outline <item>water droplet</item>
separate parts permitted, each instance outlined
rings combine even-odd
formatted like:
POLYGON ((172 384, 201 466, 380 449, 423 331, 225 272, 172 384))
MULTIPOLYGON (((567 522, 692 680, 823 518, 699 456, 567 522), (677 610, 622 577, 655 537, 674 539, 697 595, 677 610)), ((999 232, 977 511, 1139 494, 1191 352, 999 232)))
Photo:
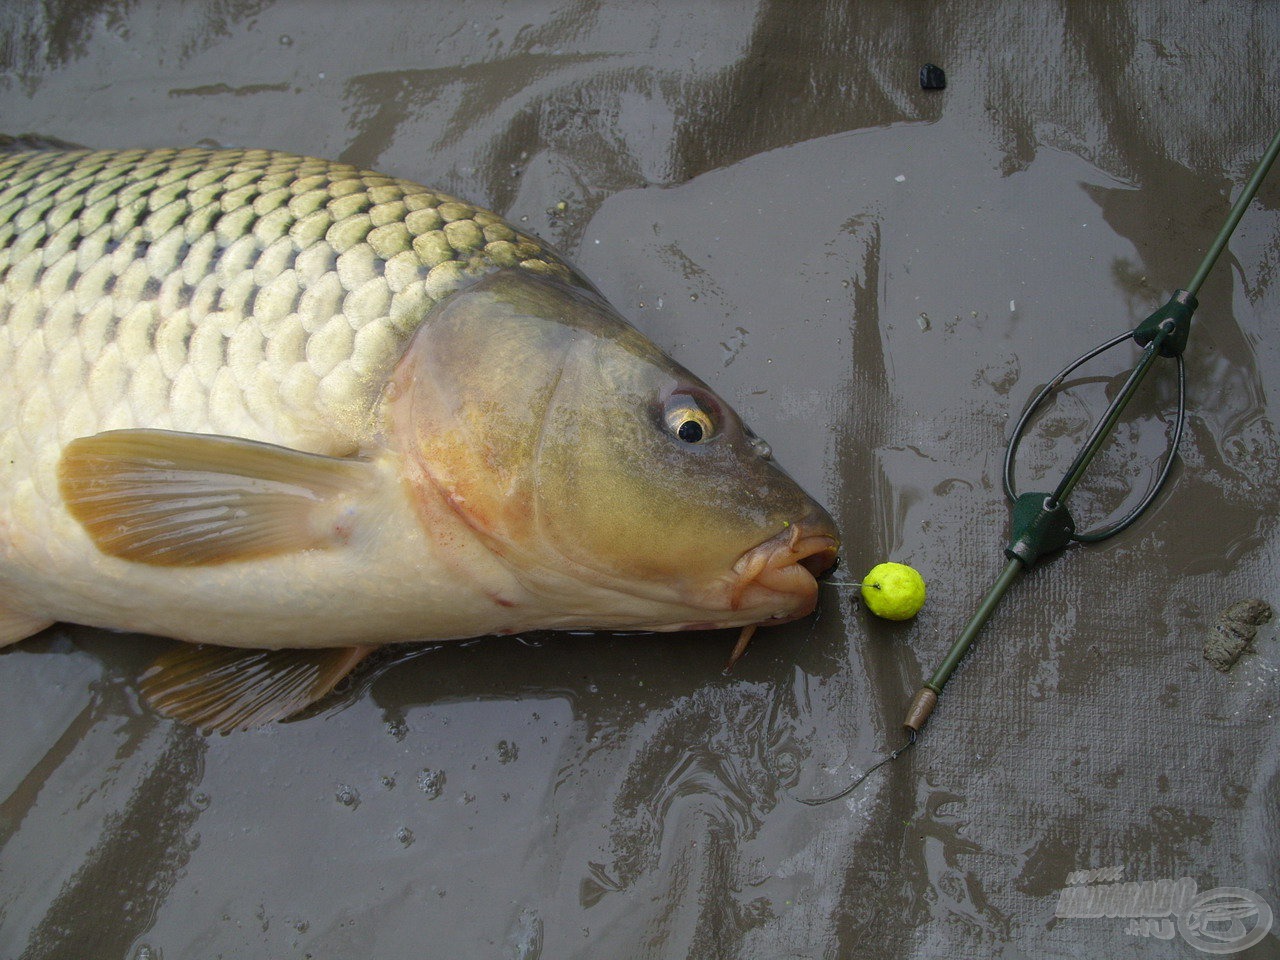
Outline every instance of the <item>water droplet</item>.
POLYGON ((279 37, 279 44, 283 47, 288 47, 293 45, 293 39, 289 35, 285 34, 279 37))
POLYGON ((779 780, 786 781, 796 774, 798 767, 798 760, 794 753, 788 750, 777 752, 774 758, 774 764, 775 772, 779 780))
POLYGON ((337 802, 353 809, 359 806, 360 799, 358 791, 354 788, 345 784, 340 784, 335 796, 337 802))
POLYGON ((507 954, 515 960, 537 960, 542 956, 544 940, 544 924, 539 915, 531 909, 523 909, 520 914, 508 938, 509 944, 514 952, 507 954))
POLYGON ((427 768, 418 774, 417 781, 419 788, 430 799, 435 799, 441 795, 446 779, 444 772, 440 770, 434 770, 427 768))
POLYGON ((386 720, 385 725, 387 731, 397 742, 401 742, 407 737, 409 730, 407 723, 402 717, 386 720))

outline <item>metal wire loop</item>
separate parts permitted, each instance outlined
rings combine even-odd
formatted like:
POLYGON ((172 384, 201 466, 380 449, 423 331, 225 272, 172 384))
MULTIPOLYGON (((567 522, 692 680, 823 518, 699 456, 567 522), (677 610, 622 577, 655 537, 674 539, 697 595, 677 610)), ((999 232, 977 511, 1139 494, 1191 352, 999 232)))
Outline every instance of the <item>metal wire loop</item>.
MULTIPOLYGON (((1167 456, 1156 479, 1138 504, 1120 520, 1113 524, 1093 531, 1076 532, 1071 535, 1071 540, 1084 543, 1095 543, 1112 537, 1131 526, 1154 502, 1171 473, 1184 425, 1186 408, 1186 380, 1184 359, 1181 354, 1177 354, 1178 388, 1177 410, 1167 456)), ((1006 450, 1003 473, 1004 492, 1011 502, 1018 499, 1014 477, 1017 454, 1032 419, 1045 400, 1060 389, 1062 384, 1076 369, 1110 349, 1132 338, 1132 332, 1127 332, 1100 345, 1074 360, 1061 370, 1030 402, 1015 426, 1006 450)))

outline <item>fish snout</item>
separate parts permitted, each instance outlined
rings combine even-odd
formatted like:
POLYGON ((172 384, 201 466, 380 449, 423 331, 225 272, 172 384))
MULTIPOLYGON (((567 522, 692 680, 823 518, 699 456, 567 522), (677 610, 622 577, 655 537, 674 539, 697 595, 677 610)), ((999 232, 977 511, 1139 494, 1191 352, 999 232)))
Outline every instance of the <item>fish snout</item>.
POLYGON ((840 542, 833 520, 820 507, 802 520, 789 523, 776 535, 748 551, 734 564, 730 600, 732 609, 772 607, 774 612, 767 613, 761 620, 783 622, 807 615, 815 608, 818 591, 817 579, 835 566, 840 542))

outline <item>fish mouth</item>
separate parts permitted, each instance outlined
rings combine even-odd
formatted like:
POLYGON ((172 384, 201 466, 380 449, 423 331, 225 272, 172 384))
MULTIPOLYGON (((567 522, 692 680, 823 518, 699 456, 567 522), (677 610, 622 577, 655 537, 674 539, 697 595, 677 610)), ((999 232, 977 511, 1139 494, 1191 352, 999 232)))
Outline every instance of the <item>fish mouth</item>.
POLYGON ((781 533, 746 552, 732 568, 736 578, 730 589, 730 603, 732 609, 773 607, 776 612, 768 613, 758 621, 744 625, 725 666, 728 673, 744 653, 758 625, 783 623, 808 615, 816 606, 818 590, 817 578, 835 566, 839 544, 832 521, 823 513, 805 521, 787 526, 781 533))
POLYGON ((773 623, 786 622, 809 614, 816 606, 818 590, 817 578, 835 566, 839 542, 829 518, 821 516, 790 524, 777 535, 746 552, 733 567, 734 579, 730 588, 730 608, 735 610, 774 606, 778 611, 761 619, 773 623))

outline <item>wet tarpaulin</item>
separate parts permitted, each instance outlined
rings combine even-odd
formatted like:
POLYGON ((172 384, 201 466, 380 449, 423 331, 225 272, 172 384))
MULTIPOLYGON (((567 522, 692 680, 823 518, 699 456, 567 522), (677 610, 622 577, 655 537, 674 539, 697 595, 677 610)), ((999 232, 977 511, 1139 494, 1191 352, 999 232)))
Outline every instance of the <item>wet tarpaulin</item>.
MULTIPOLYGON (((563 247, 628 318, 732 401, 787 468, 837 514, 851 577, 887 557, 919 567, 931 586, 926 611, 907 625, 878 623, 830 586, 815 618, 762 632, 731 677, 720 673, 731 635, 535 636, 440 646, 368 674, 310 717, 246 735, 205 738, 154 717, 137 703, 137 677, 163 642, 62 626, 0 654, 0 955, 18 957, 739 958, 1167 956, 1196 947, 1170 919, 1084 909, 1129 882, 1141 896, 1240 887, 1278 910, 1277 644, 1273 622, 1225 676, 1203 659, 1202 644, 1221 612, 1246 596, 1277 603, 1279 461, 1271 384, 1280 376, 1280 187, 1267 183, 1202 292, 1188 360, 1190 417, 1180 465, 1154 512, 1120 538, 1032 572, 999 610, 916 749, 845 801, 811 810, 790 798, 832 792, 898 740, 902 710, 1000 566, 1006 531, 999 462, 1011 417, 1068 358, 1141 320, 1190 274, 1280 118, 1267 78, 1280 55, 1280 17, 1265 3, 835 3, 633 4, 146 2, 94 0, 0 10, 0 133, 38 132, 96 146, 255 145, 341 158, 440 187, 486 205, 563 247), (921 90, 924 63, 946 70, 946 90, 921 90)), ((1084 524, 1138 497, 1157 465, 1174 385, 1157 377, 1072 504, 1084 524)), ((1123 358, 1086 374, 1019 459, 1027 486, 1056 473, 1124 370, 1123 358)), ((1280 956, 1274 936, 1237 955, 1280 956)))

